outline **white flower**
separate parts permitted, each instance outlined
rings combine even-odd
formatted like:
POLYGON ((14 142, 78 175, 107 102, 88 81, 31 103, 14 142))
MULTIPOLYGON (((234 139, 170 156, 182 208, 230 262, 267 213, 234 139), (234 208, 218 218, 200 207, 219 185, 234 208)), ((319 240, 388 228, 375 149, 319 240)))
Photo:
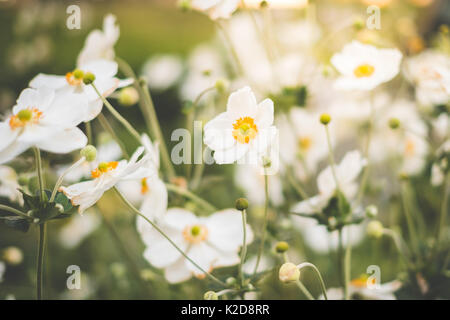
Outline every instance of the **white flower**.
POLYGON ((336 54, 331 58, 331 62, 337 70, 341 73, 341 77, 337 79, 335 85, 338 89, 349 90, 371 90, 383 83, 390 81, 398 74, 402 55, 400 51, 396 49, 378 49, 371 45, 363 44, 357 41, 353 41, 345 46, 341 52, 336 54))
POLYGON ((0 165, 0 196, 6 197, 12 202, 17 202, 21 205, 23 204, 23 200, 22 193, 18 190, 20 187, 17 174, 13 168, 4 165, 0 165))
POLYGON ((129 85, 132 81, 127 79, 122 81, 115 77, 118 70, 117 62, 105 60, 94 60, 78 66, 74 71, 68 73, 64 76, 51 75, 43 74, 39 74, 29 82, 30 87, 34 88, 49 87, 55 90, 57 94, 69 92, 80 96, 88 100, 88 105, 82 108, 84 114, 83 121, 89 121, 95 118, 102 110, 103 102, 91 85, 85 85, 82 78, 76 76, 79 70, 85 73, 90 72, 95 75, 95 79, 94 83, 100 93, 106 98, 118 88, 129 85))
MULTIPOLYGON (((240 261, 238 253, 243 241, 243 230, 241 212, 234 209, 226 209, 215 213, 207 217, 198 217, 185 209, 177 208, 170 208, 160 222, 160 228, 196 263, 204 270, 210 272, 215 268, 235 265, 240 261)), ((146 246, 144 257, 155 267, 164 269, 166 279, 171 283, 176 283, 188 280, 194 275, 198 277, 204 277, 203 273, 184 257, 159 233, 147 223, 141 222, 140 234, 146 246)), ((252 230, 247 225, 247 239, 249 244, 253 238, 252 230)))
POLYGON ((92 209, 89 209, 86 215, 76 215, 65 225, 60 229, 58 236, 59 242, 64 248, 71 249, 76 247, 88 236, 100 226, 101 220, 95 211, 91 212, 92 209))
MULTIPOLYGON (((168 204, 168 193, 164 182, 156 174, 139 179, 120 182, 118 185, 120 192, 134 205, 140 205, 139 211, 144 214, 148 218, 158 220, 166 213, 168 204)), ((159 170, 159 154, 158 145, 151 142, 148 136, 145 133, 142 137, 142 143, 146 150, 146 151, 153 163, 152 167, 148 170, 159 170)))
MULTIPOLYGON (((308 5, 308 0, 264 0, 268 3, 268 8, 279 9, 289 9, 302 8, 308 5)), ((244 0, 246 6, 253 8, 260 8, 260 3, 261 5, 262 0, 244 0)))
POLYGON ((79 55, 77 61, 77 65, 81 66, 87 63, 95 60, 102 59, 113 60, 115 56, 114 50, 114 46, 117 41, 119 37, 120 31, 119 27, 116 24, 116 18, 113 14, 109 14, 105 16, 103 23, 103 30, 94 30, 90 32, 86 39, 84 46, 79 55))
POLYGON ((39 89, 32 89, 28 88, 22 91, 13 110, 13 114, 7 118, 5 122, 0 122, 0 163, 8 162, 29 148, 34 146, 46 151, 54 153, 67 153, 85 146, 88 140, 81 130, 76 127, 83 119, 83 111, 86 107, 87 103, 82 97, 69 93, 56 95, 53 90, 44 87, 39 89))
POLYGON ((155 89, 161 91, 165 90, 174 85, 180 78, 183 72, 183 64, 181 58, 175 55, 170 55, 162 55, 152 56, 144 65, 142 69, 142 73, 146 80, 150 88, 155 89))
POLYGON ((232 163, 245 157, 249 157, 246 159, 258 160, 262 154, 266 152, 276 134, 276 128, 273 126, 274 108, 272 100, 266 99, 257 105, 254 94, 249 87, 245 87, 229 95, 226 112, 221 113, 215 118, 207 123, 204 128, 205 132, 204 141, 207 146, 214 151, 214 158, 217 164, 223 164, 232 163))
MULTIPOLYGON (((360 152, 355 150, 347 153, 339 164, 335 168, 337 178, 340 190, 346 197, 348 201, 356 195, 358 185, 355 181, 366 164, 366 160, 361 156, 360 152)), ((295 212, 306 214, 311 214, 319 212, 327 205, 330 199, 335 194, 337 187, 330 165, 318 175, 317 183, 319 191, 318 195, 302 201, 295 205, 292 210, 295 212)))
POLYGON ((121 181, 140 179, 154 175, 156 170, 151 170, 153 166, 150 156, 146 154, 139 161, 138 159, 144 151, 144 147, 138 148, 129 161, 124 160, 117 162, 118 161, 104 162, 100 163, 96 169, 92 171, 92 176, 93 180, 86 181, 75 184, 68 187, 61 187, 60 191, 64 193, 71 201, 74 206, 79 206, 79 212, 82 213, 88 208, 92 206, 102 197, 103 193, 113 187, 121 181))
MULTIPOLYGON (((367 282, 370 281, 366 276, 362 276, 362 277, 352 280, 349 285, 349 294, 350 298, 354 299, 377 300, 396 300, 395 291, 397 291, 402 285, 400 281, 396 280, 382 284, 379 284, 377 288, 373 283, 373 287, 369 287, 367 282)), ((344 300, 344 293, 342 288, 329 288, 327 291, 327 296, 329 300, 344 300)), ((323 294, 318 299, 324 299, 323 294)))
POLYGON ((416 86, 416 98, 419 103, 425 106, 441 104, 447 104, 450 100, 450 56, 431 50, 427 50, 406 60, 404 67, 404 73, 407 79, 416 86))
POLYGON ((238 7, 240 0, 192 0, 191 5, 193 9, 207 13, 211 19, 215 20, 220 18, 225 19, 230 18, 232 14, 238 7))

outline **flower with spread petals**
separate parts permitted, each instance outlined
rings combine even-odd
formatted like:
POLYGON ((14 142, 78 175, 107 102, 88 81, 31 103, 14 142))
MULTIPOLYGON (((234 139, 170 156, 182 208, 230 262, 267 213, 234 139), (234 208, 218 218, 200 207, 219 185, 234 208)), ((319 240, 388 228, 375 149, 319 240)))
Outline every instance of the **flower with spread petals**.
POLYGON ((266 99, 257 104, 254 94, 248 86, 236 91, 229 96, 227 106, 227 110, 216 117, 207 123, 204 128, 205 132, 204 141, 207 146, 214 151, 214 158, 217 164, 228 164, 243 159, 249 159, 253 161, 258 161, 261 157, 266 152, 276 136, 276 129, 273 125, 274 115, 274 108, 272 100, 266 99))
POLYGON ((102 196, 106 191, 112 188, 121 181, 140 179, 152 176, 156 174, 155 170, 151 170, 153 167, 150 156, 146 153, 139 161, 138 158, 144 153, 144 147, 139 147, 129 160, 102 162, 91 172, 92 180, 82 182, 66 187, 61 187, 60 191, 64 193, 71 201, 74 206, 79 206, 79 212, 82 213, 88 208, 94 205, 102 196))
POLYGON ((222 18, 222 19, 226 19, 230 18, 233 12, 237 10, 240 0, 191 0, 191 7, 196 10, 203 12, 209 15, 210 18, 214 20, 222 18))
MULTIPOLYGON (((238 253, 243 241, 243 233, 241 212, 235 209, 227 209, 214 213, 207 217, 197 217, 193 213, 181 208, 170 208, 159 223, 161 229, 196 263, 204 270, 210 272, 216 268, 235 265, 240 261, 238 253)), ((139 231, 142 239, 146 246, 144 257, 155 267, 164 269, 165 278, 171 283, 178 283, 188 280, 194 275, 201 278, 205 276, 202 272, 186 259, 162 235, 146 222, 139 231)), ((251 243, 253 235, 249 226, 247 226, 247 242, 251 243)))
POLYGON ((23 204, 23 200, 22 193, 18 190, 20 186, 18 182, 18 177, 16 171, 12 168, 8 166, 0 165, 0 196, 8 198, 11 202, 17 202, 21 205, 23 204))
POLYGON ((38 89, 32 89, 28 88, 22 91, 13 109, 13 113, 4 121, 0 123, 0 163, 8 162, 26 150, 31 147, 37 147, 45 151, 56 153, 68 153, 77 149, 83 148, 87 143, 87 139, 83 132, 76 127, 83 119, 84 115, 83 110, 87 107, 87 102, 82 96, 78 96, 72 93, 65 93, 57 94, 52 90, 46 87, 38 89))
POLYGON ((118 88, 125 87, 132 83, 132 79, 120 80, 115 77, 118 70, 118 66, 116 62, 102 59, 98 60, 94 60, 78 66, 75 70, 69 72, 64 76, 43 74, 39 74, 30 81, 30 87, 35 88, 49 87, 56 91, 57 94, 68 92, 79 95, 88 101, 88 105, 82 109, 84 113, 83 121, 89 121, 95 118, 102 110, 103 102, 92 86, 83 83, 83 76, 88 73, 92 73, 95 77, 94 83, 100 93, 106 98, 118 88))
POLYGON ((103 23, 103 30, 99 30, 97 29, 90 32, 85 41, 85 44, 78 57, 77 62, 78 65, 83 65, 91 61, 102 59, 113 60, 115 56, 114 46, 118 39, 120 34, 119 26, 116 25, 116 18, 113 14, 109 14, 105 16, 103 23))
POLYGON ((396 49, 379 49, 371 45, 361 43, 356 40, 345 46, 341 52, 336 54, 331 58, 331 62, 336 69, 340 72, 341 76, 336 81, 335 85, 337 89, 348 90, 361 90, 366 91, 371 90, 381 84, 389 81, 395 77, 399 72, 402 55, 400 51, 396 49))

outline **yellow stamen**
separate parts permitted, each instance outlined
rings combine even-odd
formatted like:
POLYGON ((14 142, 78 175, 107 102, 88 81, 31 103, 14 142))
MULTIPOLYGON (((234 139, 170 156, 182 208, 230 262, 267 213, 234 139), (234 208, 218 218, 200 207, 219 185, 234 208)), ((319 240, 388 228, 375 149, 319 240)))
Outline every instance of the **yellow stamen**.
POLYGON ((413 156, 415 153, 415 149, 416 147, 414 141, 410 140, 408 140, 405 145, 404 154, 407 156, 413 156))
POLYGON ((310 148, 312 144, 312 139, 309 137, 302 137, 301 139, 300 137, 298 144, 299 142, 299 148, 304 151, 308 151, 310 148))
POLYGON ((10 117, 9 124, 12 130, 13 129, 23 127, 28 124, 37 124, 42 116, 42 112, 38 109, 33 107, 33 108, 22 109, 22 110, 17 113, 17 114, 10 117))
MULTIPOLYGON (((82 84, 82 76, 81 78, 77 78, 74 74, 74 72, 67 72, 65 78, 66 76, 66 79, 67 83, 73 86, 77 86, 82 84)), ((78 71, 76 75, 79 76, 79 75, 78 71)))
POLYGON ((149 188, 147 182, 147 178, 143 178, 141 181, 141 194, 146 194, 149 190, 149 188))
POLYGON ((233 125, 233 129, 232 133, 234 138, 241 144, 248 143, 253 139, 256 137, 258 130, 253 118, 249 117, 245 117, 243 118, 239 118, 233 125))
POLYGON ((206 227, 202 225, 196 225, 192 226, 186 226, 183 231, 183 236, 187 242, 196 244, 201 242, 207 239, 208 235, 208 231, 206 227))
POLYGON ((110 171, 116 169, 118 163, 117 161, 114 161, 110 162, 103 162, 99 163, 98 168, 95 169, 91 171, 91 174, 92 178, 99 178, 102 174, 110 171))
POLYGON ((354 71, 355 76, 359 78, 365 77, 369 77, 374 73, 375 69, 372 65, 367 64, 363 64, 363 65, 358 66, 354 71))

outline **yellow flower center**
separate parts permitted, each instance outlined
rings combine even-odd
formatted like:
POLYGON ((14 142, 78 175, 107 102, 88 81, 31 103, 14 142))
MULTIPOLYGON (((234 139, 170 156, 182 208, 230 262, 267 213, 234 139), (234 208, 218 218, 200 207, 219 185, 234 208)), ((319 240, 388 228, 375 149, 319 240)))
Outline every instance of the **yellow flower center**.
POLYGON ((73 86, 77 86, 83 83, 83 77, 84 73, 82 70, 76 69, 72 72, 70 72, 66 73, 66 80, 68 83, 69 84, 73 86))
POLYGON ((248 143, 253 139, 256 137, 258 130, 253 118, 249 117, 245 117, 243 118, 239 118, 233 125, 233 129, 232 133, 234 138, 241 144, 248 143))
POLYGON ((20 110, 17 114, 10 117, 9 124, 12 130, 13 129, 23 127, 28 124, 37 124, 42 116, 42 112, 38 109, 33 107, 34 108, 28 108, 20 110))
POLYGON ((410 140, 406 141, 404 152, 405 156, 412 156, 416 153, 415 152, 416 147, 414 141, 410 140))
POLYGON ((202 225, 195 225, 191 226, 186 226, 183 231, 183 236, 186 241, 194 244, 199 243, 207 239, 208 235, 208 231, 206 227, 202 225))
POLYGON ((312 144, 312 139, 309 137, 303 137, 299 139, 298 144, 299 144, 299 148, 303 151, 308 151, 310 148, 312 144))
MULTIPOLYGON (((358 278, 354 279, 350 282, 352 286, 359 288, 366 288, 367 286, 368 277, 365 273, 358 278)), ((370 280, 373 285, 375 285, 375 278, 373 278, 370 280)))
POLYGON ((354 71, 355 76, 359 78, 365 77, 369 77, 374 73, 375 69, 372 65, 367 64, 363 64, 363 65, 358 66, 354 71))
POLYGON ((102 174, 110 171, 116 169, 118 163, 117 161, 114 161, 110 162, 101 162, 96 169, 92 170, 91 173, 92 178, 99 178, 102 174))
POLYGON ((149 188, 147 182, 147 178, 143 178, 141 181, 141 194, 146 194, 149 190, 149 188))

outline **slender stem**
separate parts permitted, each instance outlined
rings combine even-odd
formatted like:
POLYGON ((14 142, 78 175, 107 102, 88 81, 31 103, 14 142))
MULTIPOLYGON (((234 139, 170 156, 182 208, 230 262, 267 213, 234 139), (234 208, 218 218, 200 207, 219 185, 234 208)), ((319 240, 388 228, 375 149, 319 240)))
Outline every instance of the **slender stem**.
POLYGON ((244 74, 244 69, 240 61, 239 57, 231 39, 228 33, 224 27, 222 26, 220 22, 216 20, 216 24, 219 29, 221 30, 224 37, 228 45, 230 51, 236 64, 237 69, 237 73, 244 74))
POLYGON ((336 165, 335 163, 333 150, 331 142, 330 131, 329 133, 328 125, 325 125, 325 127, 327 142, 329 154, 329 157, 330 165, 334 180, 335 180, 336 188, 338 190, 340 189, 336 171, 336 165))
MULTIPOLYGON (((351 257, 352 251, 351 238, 350 240, 351 234, 349 230, 348 231, 348 236, 347 247, 345 251, 344 260, 344 280, 346 285, 350 282, 351 272, 351 257)), ((347 289, 345 293, 344 299, 347 300, 349 299, 349 293, 347 289)))
POLYGON ((325 284, 320 272, 317 267, 313 264, 311 263, 305 262, 300 264, 296 267, 300 270, 303 268, 308 267, 312 268, 315 272, 320 282, 321 287, 325 300, 328 300, 325 284))
POLYGON ((114 108, 107 100, 99 91, 93 82, 91 85, 94 89, 99 97, 100 97, 104 104, 111 113, 128 131, 140 144, 141 142, 141 138, 139 134, 134 128, 125 118, 121 116, 119 112, 117 112, 114 108))
POLYGON ((294 188, 299 195, 304 199, 308 199, 309 197, 308 193, 305 190, 294 178, 292 174, 287 174, 286 176, 289 182, 294 188))
POLYGON ((153 222, 144 215, 138 210, 121 194, 119 190, 114 187, 114 189, 124 203, 136 214, 144 219, 154 227, 163 237, 167 239, 172 246, 185 258, 208 277, 212 280, 224 287, 226 286, 226 284, 211 274, 206 271, 202 268, 187 255, 183 250, 179 248, 173 240, 168 236, 153 222))
POLYGON ((398 251, 404 260, 405 263, 408 268, 409 264, 409 257, 408 259, 409 254, 409 250, 400 235, 393 230, 385 228, 382 233, 388 236, 393 240, 396 247, 398 251))
POLYGON ((0 204, 0 210, 4 210, 15 214, 24 218, 30 219, 31 217, 29 216, 25 213, 19 210, 9 206, 0 204))
POLYGON ((261 240, 257 256, 257 258, 253 273, 253 277, 256 275, 257 271, 261 258, 264 247, 266 234, 267 233, 268 215, 269 198, 268 187, 268 176, 265 168, 264 171, 265 198, 264 215, 264 220, 263 224, 261 240))
POLYGON ((246 219, 246 211, 245 209, 241 211, 242 215, 243 233, 243 241, 241 253, 241 257, 239 267, 239 271, 241 282, 241 287, 245 286, 244 285, 245 279, 243 269, 243 265, 245 260, 247 248, 247 239, 246 232, 247 234, 246 227, 247 224, 246 219))
POLYGON ((404 212, 406 217, 409 234, 414 250, 412 251, 416 252, 418 249, 419 244, 418 240, 417 233, 411 213, 409 209, 408 203, 406 197, 406 182, 402 182, 401 187, 401 196, 403 207, 404 212))
POLYGON ((444 196, 441 207, 439 223, 436 235, 436 247, 437 247, 442 239, 442 232, 445 228, 445 224, 446 216, 448 213, 448 209, 450 182, 450 173, 447 173, 444 186, 443 188, 444 196))
POLYGON ((57 181, 53 189, 49 202, 53 202, 56 196, 58 190, 63 181, 64 177, 71 171, 83 163, 86 159, 87 158, 83 157, 81 158, 71 166, 64 171, 60 176, 57 181))
POLYGON ((343 288, 344 292, 344 299, 348 299, 348 283, 346 282, 345 271, 344 264, 345 266, 345 258, 343 253, 344 249, 343 240, 343 230, 342 228, 338 230, 339 234, 339 240, 338 255, 340 276, 341 284, 343 288))
POLYGON ((89 144, 93 144, 92 128, 90 120, 89 122, 86 122, 85 125, 86 130, 86 134, 88 138, 88 142, 89 144))
POLYGON ((296 284, 298 287, 307 298, 309 300, 315 300, 311 293, 310 293, 300 280, 298 280, 297 279, 296 284))
POLYGON ((42 300, 43 296, 43 279, 44 259, 45 253, 46 231, 46 224, 45 222, 39 225, 39 242, 38 246, 37 269, 36 278, 37 286, 37 300, 42 300))
POLYGON ((39 148, 35 147, 32 149, 34 150, 36 167, 37 171, 38 179, 39 183, 40 197, 40 201, 43 202, 45 201, 45 194, 44 179, 42 169, 42 162, 39 148))
POLYGON ((166 184, 167 189, 178 194, 186 197, 192 200, 209 212, 212 212, 217 211, 217 208, 205 200, 196 195, 188 190, 171 184, 166 184))
POLYGON ((97 118, 102 126, 111 136, 116 142, 119 146, 123 154, 128 160, 130 157, 125 147, 122 142, 118 137, 106 118, 102 113, 100 113, 97 118))

